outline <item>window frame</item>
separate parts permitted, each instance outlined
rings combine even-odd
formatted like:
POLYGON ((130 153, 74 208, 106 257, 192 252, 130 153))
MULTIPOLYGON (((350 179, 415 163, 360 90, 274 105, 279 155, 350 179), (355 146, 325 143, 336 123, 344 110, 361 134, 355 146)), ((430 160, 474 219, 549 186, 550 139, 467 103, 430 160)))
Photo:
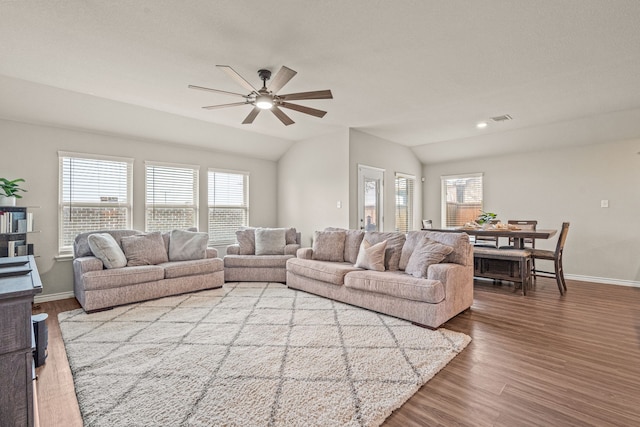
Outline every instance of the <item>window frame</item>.
MULTIPOLYGON (((484 200, 484 173, 480 172, 475 173, 458 174, 448 175, 442 175, 441 178, 441 228, 451 227, 448 223, 447 212, 448 214, 447 203, 447 189, 446 180, 460 180, 472 178, 479 178, 480 180, 479 190, 480 198, 479 204, 478 213, 483 210, 484 200)), ((473 218, 473 219, 477 218, 477 215, 473 218)))
POLYGON ((64 245, 65 228, 64 213, 65 208, 81 207, 86 208, 99 207, 125 208, 126 212, 125 227, 122 229, 131 229, 133 221, 133 172, 134 158, 128 158, 86 153, 58 151, 59 173, 58 191, 59 189, 58 204, 58 256, 64 256, 73 255, 73 244, 69 245, 64 245), (66 192, 65 191, 65 185, 70 186, 72 182, 66 182, 65 177, 65 159, 77 159, 82 160, 124 163, 126 166, 126 200, 123 202, 111 202, 107 200, 99 202, 76 203, 71 200, 73 196, 69 194, 69 202, 65 201, 66 192))
MULTIPOLYGON (((199 221, 199 179, 200 165, 194 165, 163 162, 154 161, 144 161, 144 181, 145 185, 144 198, 144 206, 145 232, 156 231, 169 231, 167 230, 152 230, 149 228, 148 215, 148 209, 159 208, 188 209, 193 209, 193 223, 187 227, 198 227, 199 221), (167 203, 165 204, 149 203, 149 191, 148 168, 156 168, 154 167, 188 170, 193 172, 193 180, 191 184, 192 190, 193 204, 179 204, 167 203)), ((177 226, 172 228, 181 228, 177 226)))
POLYGON ((415 214, 414 210, 415 208, 416 176, 414 175, 398 172, 396 172, 394 180, 395 212, 395 229, 400 232, 407 233, 415 229, 415 222, 414 220, 415 214), (403 205, 399 203, 399 199, 401 196, 399 193, 399 186, 400 180, 405 180, 406 184, 406 203, 403 205), (406 230, 402 230, 398 222, 398 219, 400 215, 399 208, 404 206, 407 214, 406 225, 406 230))
POLYGON ((240 226, 249 226, 250 222, 250 206, 249 201, 250 173, 247 171, 234 170, 215 168, 208 168, 207 173, 207 230, 209 233, 209 246, 223 246, 236 243, 235 237, 232 239, 228 239, 216 240, 212 232, 211 210, 218 208, 234 208, 244 210, 244 217, 246 221, 240 226), (215 174, 240 175, 243 177, 243 206, 231 205, 215 205, 215 186, 213 191, 211 187, 211 179, 212 173, 215 177, 215 174), (211 200, 212 191, 214 195, 214 200, 211 200))

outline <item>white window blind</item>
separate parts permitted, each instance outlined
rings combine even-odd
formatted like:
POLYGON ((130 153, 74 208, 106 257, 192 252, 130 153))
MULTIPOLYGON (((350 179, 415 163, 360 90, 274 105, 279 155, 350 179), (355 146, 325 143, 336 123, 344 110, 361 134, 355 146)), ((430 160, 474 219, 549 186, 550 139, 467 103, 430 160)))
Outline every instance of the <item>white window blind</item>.
POLYGON ((413 217, 414 203, 415 176, 398 173, 396 173, 395 182, 396 214, 395 212, 396 231, 407 233, 413 229, 414 219, 413 217))
POLYGON ((461 226, 468 222, 474 221, 482 211, 483 207, 483 173, 475 173, 473 174, 441 176, 442 192, 442 227, 448 227, 461 226))
POLYGON ((216 170, 208 170, 208 203, 209 213, 208 217, 210 246, 236 243, 235 233, 241 226, 247 226, 249 214, 248 196, 249 174, 244 172, 240 172, 216 170))
POLYGON ((76 235, 83 232, 106 229, 126 229, 131 228, 131 204, 132 159, 63 152, 59 152, 59 254, 73 253, 73 242, 76 235))
POLYGON ((193 227, 197 227, 198 219, 198 176, 199 166, 181 165, 152 162, 145 162, 145 231, 169 231, 177 228, 182 229, 193 227))

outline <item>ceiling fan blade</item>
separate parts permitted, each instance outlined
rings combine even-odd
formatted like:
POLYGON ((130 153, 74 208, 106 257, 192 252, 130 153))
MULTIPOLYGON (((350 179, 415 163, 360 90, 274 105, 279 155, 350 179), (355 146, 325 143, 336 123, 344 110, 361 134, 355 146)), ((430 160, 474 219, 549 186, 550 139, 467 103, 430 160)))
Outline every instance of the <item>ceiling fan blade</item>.
POLYGON ((216 65, 224 71, 234 80, 243 87, 251 92, 259 92, 253 86, 238 73, 229 66, 225 65, 216 65))
POLYGON ((223 104, 219 105, 207 106, 202 107, 203 109, 207 109, 209 110, 223 108, 236 106, 247 105, 250 103, 246 102, 238 102, 236 103, 223 104))
POLYGON ((323 99, 331 99, 333 98, 332 94, 330 90, 319 90, 321 91, 316 91, 295 93, 282 95, 278 95, 279 98, 283 100, 300 100, 323 99))
POLYGON ((274 93, 276 93, 294 77, 297 73, 297 72, 283 65, 278 72, 272 80, 271 84, 269 85, 268 90, 274 93))
POLYGON ((227 94, 228 95, 240 96, 246 98, 249 96, 245 95, 239 93, 231 92, 215 89, 192 85, 188 85, 188 88, 217 93, 227 94))
POLYGON ((286 102, 282 102, 279 106, 283 108, 287 108, 290 109, 307 114, 317 117, 322 118, 328 112, 304 106, 290 103, 286 102))
POLYGON ((295 122, 281 110, 278 107, 274 105, 271 109, 271 110, 276 117, 286 126, 293 124, 295 122))
POLYGON ((254 107, 247 117, 246 117, 242 123, 243 124, 250 124, 254 121, 261 109, 257 107, 254 107))

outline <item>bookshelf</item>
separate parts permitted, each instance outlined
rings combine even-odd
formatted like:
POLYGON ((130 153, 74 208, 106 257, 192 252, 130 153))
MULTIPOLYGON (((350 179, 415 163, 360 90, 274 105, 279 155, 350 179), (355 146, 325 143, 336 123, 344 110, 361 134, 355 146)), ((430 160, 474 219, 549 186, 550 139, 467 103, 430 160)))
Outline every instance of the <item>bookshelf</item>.
POLYGON ((29 242, 29 234, 36 232, 33 227, 33 207, 0 206, 0 258, 31 255, 34 255, 34 245, 29 242))

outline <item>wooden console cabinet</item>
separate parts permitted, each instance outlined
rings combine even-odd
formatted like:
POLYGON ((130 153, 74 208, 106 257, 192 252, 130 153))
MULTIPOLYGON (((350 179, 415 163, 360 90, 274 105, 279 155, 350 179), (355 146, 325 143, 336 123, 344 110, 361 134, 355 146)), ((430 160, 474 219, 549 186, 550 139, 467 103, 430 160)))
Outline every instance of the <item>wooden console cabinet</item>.
POLYGON ((33 350, 35 346, 31 317, 34 294, 42 292, 42 286, 33 255, 9 258, 0 258, 0 427, 12 427, 33 426, 36 418, 34 411, 34 389, 35 371, 33 359, 33 350))

